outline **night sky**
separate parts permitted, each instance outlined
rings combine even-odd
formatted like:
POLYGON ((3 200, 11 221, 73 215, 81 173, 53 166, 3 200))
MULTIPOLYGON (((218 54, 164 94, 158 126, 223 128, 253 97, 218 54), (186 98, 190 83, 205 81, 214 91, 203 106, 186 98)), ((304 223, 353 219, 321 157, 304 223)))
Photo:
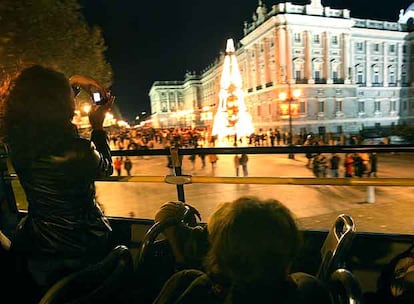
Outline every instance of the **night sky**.
MULTIPOLYGON (((225 48, 226 39, 233 38, 237 43, 242 37, 244 20, 251 22, 251 17, 257 6, 258 0, 115 0, 81 0, 84 14, 88 22, 101 27, 108 47, 107 59, 114 71, 114 81, 111 90, 117 97, 117 104, 124 118, 132 120, 143 111, 150 112, 150 103, 148 95, 152 83, 157 80, 183 80, 186 70, 200 72, 214 61, 225 48)), ((405 0, 382 1, 374 0, 322 0, 323 5, 333 8, 346 8, 351 10, 351 17, 393 21, 397 21, 400 8, 406 9, 413 1, 405 0)), ((273 4, 286 1, 264 0, 269 11, 273 4)), ((310 1, 290 1, 296 4, 304 4, 310 1)))

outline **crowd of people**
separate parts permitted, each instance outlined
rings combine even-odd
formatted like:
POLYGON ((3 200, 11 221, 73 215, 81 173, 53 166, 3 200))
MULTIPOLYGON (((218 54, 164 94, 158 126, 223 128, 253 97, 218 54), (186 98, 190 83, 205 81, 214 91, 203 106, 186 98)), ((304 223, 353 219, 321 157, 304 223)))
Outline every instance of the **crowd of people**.
MULTIPOLYGON (((207 128, 193 128, 189 127, 163 128, 142 127, 136 128, 126 128, 112 127, 109 131, 111 148, 115 150, 134 149, 150 149, 158 147, 173 146, 185 148, 213 147, 217 146, 217 137, 210 134, 207 128)), ((231 136, 225 139, 229 146, 238 146, 240 145, 254 147, 262 146, 267 147, 285 146, 289 144, 290 136, 288 132, 283 132, 278 129, 269 128, 267 131, 260 129, 249 136, 238 138, 231 136)), ((343 134, 335 136, 331 134, 327 134, 316 138, 314 135, 298 134, 293 137, 292 143, 298 145, 316 144, 321 145, 339 145, 337 144, 350 145, 359 144, 363 142, 363 138, 356 136, 347 136, 343 134), (308 140, 311 136, 312 141, 308 140)))
POLYGON ((343 160, 337 153, 333 153, 328 157, 323 153, 312 154, 310 153, 306 155, 308 161, 306 166, 311 169, 315 177, 323 177, 321 178, 330 177, 335 178, 340 177, 340 172, 343 172, 343 177, 377 177, 378 165, 378 158, 376 152, 368 153, 358 152, 360 153, 346 153, 343 160))

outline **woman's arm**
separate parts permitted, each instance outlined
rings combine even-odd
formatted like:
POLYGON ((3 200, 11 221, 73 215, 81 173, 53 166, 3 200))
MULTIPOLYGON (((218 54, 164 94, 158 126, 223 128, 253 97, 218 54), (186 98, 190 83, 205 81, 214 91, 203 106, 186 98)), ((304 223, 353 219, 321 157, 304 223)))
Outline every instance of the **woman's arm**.
POLYGON ((113 174, 113 169, 112 160, 108 137, 105 130, 92 130, 91 139, 92 143, 93 143, 92 147, 95 160, 96 165, 97 164, 96 172, 97 177, 107 177, 113 174))

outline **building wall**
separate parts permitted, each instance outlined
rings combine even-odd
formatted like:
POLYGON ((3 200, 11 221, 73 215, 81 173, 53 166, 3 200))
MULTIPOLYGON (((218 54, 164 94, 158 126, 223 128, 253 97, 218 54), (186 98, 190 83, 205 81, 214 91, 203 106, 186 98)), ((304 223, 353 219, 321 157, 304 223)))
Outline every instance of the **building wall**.
MULTIPOLYGON (((278 94, 299 88, 302 93, 300 99, 293 101, 299 103, 300 115, 294 118, 292 124, 294 133, 309 132, 332 132, 357 133, 362 127, 407 123, 411 123, 414 117, 413 82, 414 69, 410 65, 413 61, 413 35, 406 30, 407 16, 414 16, 412 11, 402 12, 399 17, 400 23, 396 22, 356 19, 351 18, 348 10, 333 9, 321 6, 320 1, 313 1, 307 5, 296 5, 289 3, 278 3, 269 10, 261 3, 257 9, 252 22, 246 22, 244 26, 244 35, 236 52, 243 81, 246 105, 252 116, 256 129, 278 128, 286 131, 288 127, 288 119, 281 118, 279 114, 280 102, 278 94)), ((191 119, 195 125, 207 125, 211 122, 202 118, 203 107, 209 111, 217 104, 222 64, 222 56, 198 76, 187 76, 181 86, 170 87, 164 83, 155 82, 150 93, 152 113, 158 112, 160 99, 157 92, 174 90, 183 94, 186 101, 184 110, 192 108, 195 116, 191 119)), ((170 107, 166 114, 170 116, 175 113, 170 107)))

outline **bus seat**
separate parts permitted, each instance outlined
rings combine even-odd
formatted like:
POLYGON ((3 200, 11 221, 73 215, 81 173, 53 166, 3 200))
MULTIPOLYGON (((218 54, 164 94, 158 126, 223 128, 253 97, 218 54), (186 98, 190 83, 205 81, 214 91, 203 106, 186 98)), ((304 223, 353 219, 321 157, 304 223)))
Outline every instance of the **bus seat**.
POLYGON ((91 303, 115 303, 117 299, 123 297, 122 292, 127 284, 132 274, 132 258, 129 249, 123 245, 118 245, 101 261, 82 270, 73 273, 63 278, 54 284, 44 295, 38 304, 91 303))
POLYGON ((333 304, 360 304, 364 302, 362 289, 359 282, 352 272, 346 269, 342 268, 338 268, 331 274, 330 279, 328 283, 328 287, 331 293, 333 300, 333 304))
POLYGON ((349 252, 354 238, 356 234, 356 229, 355 224, 351 216, 344 214, 340 214, 337 218, 329 231, 320 251, 322 260, 316 276, 323 282, 329 282, 331 275, 336 269, 344 267, 345 260, 349 252))

